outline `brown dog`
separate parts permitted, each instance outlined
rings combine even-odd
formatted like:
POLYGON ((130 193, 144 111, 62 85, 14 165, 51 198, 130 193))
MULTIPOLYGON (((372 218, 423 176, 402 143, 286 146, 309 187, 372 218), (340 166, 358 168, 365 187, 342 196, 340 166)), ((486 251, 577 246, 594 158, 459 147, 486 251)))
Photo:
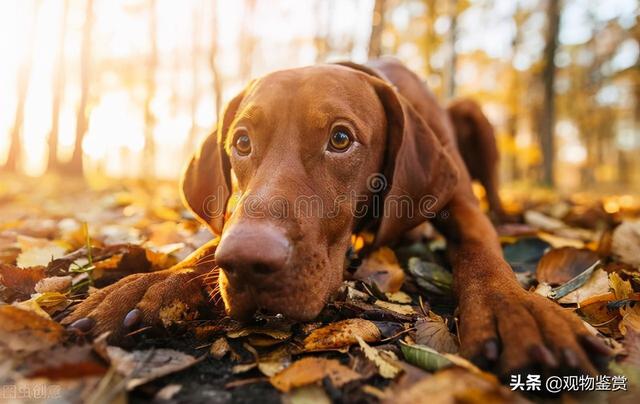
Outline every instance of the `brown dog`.
POLYGON ((141 320, 148 324, 162 323, 169 307, 179 300, 194 308, 205 301, 201 283, 192 281, 199 274, 211 268, 212 251, 220 271, 219 287, 228 314, 242 320, 259 310, 303 321, 313 319, 341 285, 345 259, 352 233, 366 229, 375 232, 375 245, 385 245, 425 220, 431 220, 447 238, 449 255, 454 270, 455 290, 459 303, 462 354, 507 373, 524 369, 548 370, 562 366, 576 371, 595 372, 586 351, 596 351, 606 355, 606 349, 586 331, 579 319, 543 297, 523 290, 505 261, 493 226, 481 211, 470 187, 471 180, 456 146, 452 124, 448 116, 415 74, 393 59, 382 59, 365 66, 348 63, 307 67, 276 72, 254 81, 230 102, 214 134, 207 138, 188 166, 181 184, 186 205, 216 234, 221 234, 219 245, 206 248, 187 265, 155 273, 133 275, 95 293, 78 306, 65 323, 93 324, 93 332, 111 331, 117 333, 141 320), (232 190, 231 171, 236 175, 240 198, 233 212, 225 211, 232 190))
POLYGON ((455 101, 448 106, 447 111, 454 128, 459 151, 471 178, 480 182, 485 189, 490 212, 497 221, 508 221, 509 219, 503 209, 499 193, 499 181, 498 176, 499 154, 493 127, 486 117, 477 103, 469 99, 463 99, 455 101))

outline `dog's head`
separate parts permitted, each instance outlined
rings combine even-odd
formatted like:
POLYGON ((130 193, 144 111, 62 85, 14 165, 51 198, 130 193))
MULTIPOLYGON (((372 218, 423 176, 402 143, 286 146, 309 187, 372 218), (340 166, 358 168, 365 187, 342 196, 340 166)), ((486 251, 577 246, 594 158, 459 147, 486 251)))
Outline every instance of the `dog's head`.
POLYGON ((353 231, 366 226, 376 226, 376 244, 383 244, 423 221, 445 203, 457 179, 457 172, 450 156, 445 152, 434 134, 404 98, 367 68, 356 65, 323 65, 276 72, 254 81, 228 104, 215 132, 207 138, 189 163, 182 180, 183 199, 192 211, 221 238, 215 257, 220 269, 220 288, 227 310, 232 317, 246 319, 258 309, 270 313, 280 313, 297 320, 313 319, 341 284, 346 254, 353 231), (227 203, 234 189, 239 192, 233 212, 227 212, 227 203))

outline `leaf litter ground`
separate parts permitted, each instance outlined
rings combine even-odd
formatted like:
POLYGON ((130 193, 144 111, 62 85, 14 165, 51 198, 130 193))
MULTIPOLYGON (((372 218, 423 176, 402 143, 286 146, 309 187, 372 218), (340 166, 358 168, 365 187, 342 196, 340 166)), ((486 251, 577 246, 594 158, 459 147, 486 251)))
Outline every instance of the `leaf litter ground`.
MULTIPOLYGON (((394 249, 382 248, 362 260, 354 260, 345 273, 346 279, 339 295, 313 323, 297 324, 275 317, 257 317, 255 324, 242 325, 226 318, 207 318, 174 322, 166 331, 144 329, 131 336, 123 346, 109 346, 103 336, 92 340, 59 326, 59 321, 76 304, 94 290, 113 283, 131 273, 155 271, 173 266, 211 238, 181 205, 174 183, 119 182, 92 185, 51 176, 39 179, 4 177, 0 189, 0 356, 0 385, 16 397, 98 402, 118 400, 192 402, 302 402, 418 402, 429 396, 431 402, 524 402, 550 399, 511 391, 493 375, 482 371, 457 355, 458 345, 451 273, 443 254, 445 243, 428 225, 415 230, 394 249)), ((595 335, 603 339, 617 354, 609 366, 609 373, 628 377, 630 392, 594 393, 586 398, 614 401, 634 400, 640 380, 640 199, 629 195, 599 197, 583 195, 563 199, 545 190, 525 193, 506 192, 507 207, 517 220, 498 227, 505 255, 522 286, 577 312, 595 335)), ((356 252, 365 240, 353 238, 356 252)), ((553 400, 572 400, 568 394, 553 400)))

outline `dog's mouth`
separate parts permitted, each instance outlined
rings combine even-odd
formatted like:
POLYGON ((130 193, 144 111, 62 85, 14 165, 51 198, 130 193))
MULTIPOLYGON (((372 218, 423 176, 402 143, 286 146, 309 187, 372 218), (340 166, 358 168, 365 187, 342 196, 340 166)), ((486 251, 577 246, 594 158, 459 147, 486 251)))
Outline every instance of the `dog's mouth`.
POLYGON ((279 316, 296 321, 309 321, 316 318, 332 295, 329 283, 312 285, 304 281, 300 284, 282 279, 273 279, 283 285, 274 286, 272 281, 269 285, 261 285, 255 282, 244 282, 229 276, 223 270, 220 274, 220 292, 224 301, 227 314, 236 320, 245 321, 251 320, 256 313, 272 316, 279 316))

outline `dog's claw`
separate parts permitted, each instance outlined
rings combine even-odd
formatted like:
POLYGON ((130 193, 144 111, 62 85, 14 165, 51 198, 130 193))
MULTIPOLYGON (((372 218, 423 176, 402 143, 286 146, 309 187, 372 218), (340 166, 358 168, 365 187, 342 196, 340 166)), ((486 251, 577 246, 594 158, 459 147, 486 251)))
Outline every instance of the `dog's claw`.
POLYGON ((70 324, 68 327, 69 330, 76 330, 82 333, 87 333, 93 328, 95 324, 94 320, 88 317, 84 317, 77 320, 70 324))
POLYGON ((124 328, 129 330, 133 328, 139 324, 141 322, 142 318, 142 312, 140 309, 136 308, 128 312, 123 321, 123 326, 124 328))
POLYGON ((492 339, 492 340, 486 342, 484 346, 484 357, 490 362, 495 362, 498 360, 499 354, 498 344, 497 341, 492 339))
POLYGON ((555 369, 559 365, 557 360, 550 350, 543 345, 536 345, 531 348, 530 353, 533 359, 548 368, 555 369))
POLYGON ((586 347, 588 349, 594 353, 602 356, 609 357, 612 355, 612 350, 602 341, 598 337, 591 335, 587 335, 582 338, 583 343, 586 347))
POLYGON ((577 354, 571 349, 569 348, 564 348, 562 352, 566 362, 569 367, 575 369, 579 368, 580 364, 577 354))

